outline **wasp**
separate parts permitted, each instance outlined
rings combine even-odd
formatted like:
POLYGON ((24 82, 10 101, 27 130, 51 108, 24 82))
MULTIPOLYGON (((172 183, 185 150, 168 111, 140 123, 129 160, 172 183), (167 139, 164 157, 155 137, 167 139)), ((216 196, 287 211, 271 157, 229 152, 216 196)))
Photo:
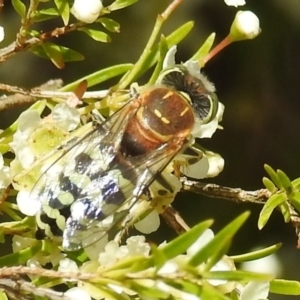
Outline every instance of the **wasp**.
POLYGON ((158 83, 139 92, 134 93, 133 98, 119 110, 102 122, 98 123, 87 133, 77 141, 66 147, 43 173, 34 186, 29 197, 33 199, 37 199, 42 206, 36 217, 38 229, 36 234, 38 238, 62 236, 62 247, 67 251, 75 251, 91 243, 89 239, 92 231, 99 239, 124 220, 129 209, 134 206, 142 195, 147 195, 147 190, 176 156, 191 145, 193 138, 191 134, 197 120, 214 117, 213 106, 214 93, 206 87, 202 80, 190 74, 184 66, 179 65, 162 73, 158 83))

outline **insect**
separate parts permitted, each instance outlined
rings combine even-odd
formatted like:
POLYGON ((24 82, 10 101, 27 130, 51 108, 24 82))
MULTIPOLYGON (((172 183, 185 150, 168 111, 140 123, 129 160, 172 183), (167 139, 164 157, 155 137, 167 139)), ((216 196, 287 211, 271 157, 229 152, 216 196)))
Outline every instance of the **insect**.
POLYGON ((45 170, 34 186, 30 194, 30 199, 37 199, 42 206, 36 217, 38 227, 37 238, 63 236, 62 246, 67 251, 73 251, 78 250, 90 243, 91 232, 96 234, 99 239, 124 219, 129 209, 135 205, 141 196, 146 194, 149 187, 177 154, 189 146, 192 140, 191 133, 197 119, 203 120, 208 116, 212 117, 212 102, 213 92, 206 89, 202 81, 188 73, 187 69, 180 65, 164 74, 158 84, 145 89, 140 93, 136 93, 129 102, 113 115, 95 126, 92 130, 75 142, 65 148, 45 170))

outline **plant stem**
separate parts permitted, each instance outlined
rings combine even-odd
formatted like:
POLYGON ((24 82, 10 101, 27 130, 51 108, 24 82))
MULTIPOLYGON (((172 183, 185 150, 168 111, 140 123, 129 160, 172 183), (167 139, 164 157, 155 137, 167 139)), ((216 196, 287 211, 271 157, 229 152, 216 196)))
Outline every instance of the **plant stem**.
POLYGON ((133 67, 123 78, 120 82, 120 83, 113 88, 117 89, 124 89, 128 87, 137 77, 138 74, 142 68, 149 55, 150 54, 155 42, 164 23, 175 9, 185 0, 175 0, 171 2, 171 3, 164 11, 162 14, 158 15, 153 30, 147 43, 140 57, 133 67))

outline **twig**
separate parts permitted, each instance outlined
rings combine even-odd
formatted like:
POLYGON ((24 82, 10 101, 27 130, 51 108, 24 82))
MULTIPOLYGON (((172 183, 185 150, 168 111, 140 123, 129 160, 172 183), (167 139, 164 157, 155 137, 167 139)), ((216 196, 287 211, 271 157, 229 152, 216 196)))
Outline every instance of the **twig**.
POLYGON ((30 283, 23 280, 1 279, 0 280, 0 286, 11 298, 18 299, 32 299, 31 297, 29 298, 26 294, 30 293, 36 296, 42 297, 46 297, 52 300, 70 300, 70 298, 66 296, 61 292, 57 292, 51 289, 38 287, 30 283))
POLYGON ((175 232, 179 235, 183 234, 184 233, 190 229, 189 227, 182 218, 179 213, 179 212, 174 209, 170 204, 164 211, 162 214, 162 216, 166 222, 170 227, 174 229, 175 232))
POLYGON ((70 272, 64 272, 34 267, 17 266, 15 267, 6 267, 0 268, 0 278, 17 278, 22 275, 32 275, 51 278, 74 279, 83 281, 96 279, 100 277, 99 273, 92 273, 70 272))
POLYGON ((234 188, 221 186, 216 184, 206 183, 193 181, 182 178, 182 190, 200 194, 215 198, 219 198, 232 201, 239 203, 247 203, 249 202, 259 204, 264 204, 269 198, 272 194, 266 189, 262 189, 255 191, 245 191, 239 188, 234 188))
MULTIPOLYGON (((187 178, 182 178, 182 191, 187 191, 195 193, 204 195, 209 197, 222 199, 232 201, 238 203, 252 203, 264 205, 267 200, 271 197, 272 193, 266 189, 262 189, 254 191, 245 191, 240 188, 236 188, 226 187, 215 184, 199 182, 185 179, 187 178)), ((299 214, 287 200, 289 211, 291 217, 290 222, 294 227, 296 231, 297 239, 297 248, 300 249, 300 218, 299 214)))
POLYGON ((80 27, 84 26, 84 23, 80 22, 79 22, 65 26, 56 28, 47 32, 41 34, 33 38, 30 38, 26 40, 19 40, 12 43, 8 46, 4 48, 0 49, 0 62, 4 62, 5 61, 10 57, 14 55, 18 52, 20 52, 28 49, 34 46, 41 44, 47 39, 54 37, 56 37, 56 38, 60 36, 71 32, 74 31, 80 27))
MULTIPOLYGON (((33 103, 37 101, 41 98, 55 98, 68 99, 75 93, 71 92, 63 92, 55 90, 62 86, 62 80, 52 80, 37 88, 29 89, 25 89, 15 86, 8 85, 0 83, 0 89, 8 93, 16 93, 10 96, 0 98, 0 111, 4 110, 21 105, 33 103)), ((109 94, 109 90, 101 90, 99 91, 93 91, 84 93, 81 99, 102 99, 109 94)))

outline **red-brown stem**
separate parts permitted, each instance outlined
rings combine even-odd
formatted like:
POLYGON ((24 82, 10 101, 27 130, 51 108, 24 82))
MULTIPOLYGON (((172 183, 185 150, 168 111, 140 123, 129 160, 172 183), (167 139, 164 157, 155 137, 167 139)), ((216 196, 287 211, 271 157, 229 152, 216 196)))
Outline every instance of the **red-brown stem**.
POLYGON ((209 52, 206 57, 203 58, 200 62, 201 67, 202 67, 212 58, 222 50, 226 47, 232 43, 232 41, 228 35, 226 38, 225 38, 209 52))

